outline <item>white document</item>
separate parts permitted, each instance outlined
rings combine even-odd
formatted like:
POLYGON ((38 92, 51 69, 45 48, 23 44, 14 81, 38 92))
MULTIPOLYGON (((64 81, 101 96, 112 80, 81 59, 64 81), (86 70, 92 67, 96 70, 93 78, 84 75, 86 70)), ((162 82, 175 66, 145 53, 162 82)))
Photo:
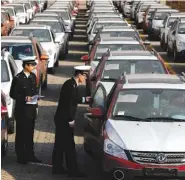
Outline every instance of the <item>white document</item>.
POLYGON ((34 96, 32 96, 32 100, 26 103, 27 104, 33 104, 33 105, 38 103, 38 99, 43 98, 45 96, 36 95, 34 96))

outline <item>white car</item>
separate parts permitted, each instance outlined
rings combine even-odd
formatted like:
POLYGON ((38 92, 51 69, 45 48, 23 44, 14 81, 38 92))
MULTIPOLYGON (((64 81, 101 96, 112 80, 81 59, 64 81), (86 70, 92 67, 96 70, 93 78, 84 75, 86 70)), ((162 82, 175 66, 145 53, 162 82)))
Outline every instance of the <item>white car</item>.
POLYGON ((171 27, 173 23, 177 18, 181 17, 185 17, 185 13, 172 13, 174 14, 169 13, 166 17, 163 22, 163 27, 161 27, 160 32, 160 42, 161 46, 165 51, 167 47, 167 37, 169 30, 171 27))
POLYGON ((34 18, 35 12, 33 7, 31 3, 32 2, 26 2, 24 3, 27 9, 27 13, 29 14, 29 18, 30 20, 34 18))
POLYGON ((167 53, 169 56, 172 52, 173 56, 173 60, 175 61, 178 60, 180 56, 185 57, 185 18, 180 18, 174 22, 168 33, 167 44, 167 53))
POLYGON ((15 119, 14 114, 15 102, 9 95, 12 81, 14 76, 16 76, 18 72, 18 69, 14 60, 11 54, 7 51, 3 50, 1 53, 1 88, 5 94, 6 98, 6 102, 8 113, 8 131, 10 134, 14 133, 14 123, 15 119))
POLYGON ((9 12, 7 13, 9 13, 12 18, 13 16, 15 27, 19 25, 20 21, 20 16, 16 15, 16 12, 14 6, 1 6, 1 9, 3 9, 7 11, 9 12))
POLYGON ((15 3, 17 4, 12 3, 10 4, 5 4, 8 6, 13 6, 15 8, 16 14, 19 18, 20 25, 21 24, 25 24, 29 23, 30 17, 29 16, 29 12, 28 14, 27 9, 24 3, 15 3))
POLYGON ((130 17, 131 4, 134 2, 131 0, 126 0, 123 5, 123 12, 124 16, 129 17, 130 17))
POLYGON ((14 28, 11 34, 13 36, 28 36, 32 35, 36 37, 38 39, 42 46, 44 50, 48 53, 49 57, 48 62, 49 60, 48 67, 53 74, 55 65, 58 65, 59 55, 60 39, 56 38, 52 28, 50 26, 40 25, 24 25, 14 28))

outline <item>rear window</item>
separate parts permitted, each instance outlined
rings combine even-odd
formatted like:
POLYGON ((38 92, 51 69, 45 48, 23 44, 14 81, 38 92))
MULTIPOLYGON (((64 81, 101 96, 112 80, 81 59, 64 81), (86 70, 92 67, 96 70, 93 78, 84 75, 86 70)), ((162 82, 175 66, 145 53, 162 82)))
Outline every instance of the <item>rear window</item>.
POLYGON ((10 78, 7 64, 5 60, 1 60, 1 82, 9 82, 10 80, 10 78))
POLYGON ((4 48, 6 48, 12 55, 15 60, 22 60, 28 56, 34 56, 34 54, 33 47, 31 43, 30 44, 14 43, 1 43, 1 47, 4 48))
POLYGON ((24 10, 23 5, 19 5, 21 6, 14 6, 16 13, 20 13, 24 12, 24 10))
POLYGON ((41 42, 51 42, 51 37, 50 33, 48 29, 14 29, 12 33, 12 36, 28 36, 33 35, 41 42))
POLYGON ((164 20, 166 16, 166 13, 168 12, 157 12, 155 15, 154 19, 157 20, 164 20))
POLYGON ((102 79, 117 79, 120 75, 124 73, 129 74, 141 74, 152 73, 165 74, 165 71, 160 61, 144 60, 129 60, 123 59, 125 60, 115 60, 107 61, 104 68, 104 72, 102 74, 102 79))
POLYGON ((178 33, 181 34, 185 34, 185 23, 181 23, 180 25, 179 23, 178 33))

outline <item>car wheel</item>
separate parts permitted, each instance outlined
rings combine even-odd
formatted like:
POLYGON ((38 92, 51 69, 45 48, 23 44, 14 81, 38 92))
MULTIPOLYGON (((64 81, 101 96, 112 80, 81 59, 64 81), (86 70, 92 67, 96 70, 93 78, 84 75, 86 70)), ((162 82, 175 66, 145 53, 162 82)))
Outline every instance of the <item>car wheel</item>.
POLYGON ((166 52, 167 50, 167 55, 170 56, 171 56, 170 48, 169 47, 167 43, 167 48, 166 52))
POLYGON ((163 50, 164 48, 164 35, 163 35, 160 41, 160 45, 163 50))
POLYGON ((7 130, 8 128, 8 134, 14 134, 15 130, 15 123, 14 116, 12 119, 11 117, 8 121, 8 125, 7 130))
POLYGON ((58 60, 56 61, 54 66, 57 67, 59 66, 59 61, 58 60))
POLYGON ((68 53, 69 46, 67 42, 65 50, 65 54, 69 54, 68 53))
POLYGON ((54 74, 55 74, 55 67, 50 68, 48 69, 49 71, 49 73, 54 74))

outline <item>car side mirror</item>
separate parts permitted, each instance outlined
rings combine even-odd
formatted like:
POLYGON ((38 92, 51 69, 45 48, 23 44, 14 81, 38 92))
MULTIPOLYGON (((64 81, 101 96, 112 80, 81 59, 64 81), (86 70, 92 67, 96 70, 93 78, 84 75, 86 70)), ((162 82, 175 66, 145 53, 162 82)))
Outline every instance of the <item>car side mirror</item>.
POLYGON ((91 117, 94 117, 99 118, 103 116, 103 113, 101 109, 99 108, 91 108, 88 113, 89 113, 91 117))
POLYGON ((90 60, 89 55, 83 55, 81 58, 81 60, 85 61, 89 61, 90 60))
POLYGON ((8 111, 6 107, 5 106, 1 106, 1 116, 6 116, 8 113, 8 111))
POLYGON ((49 56, 45 54, 42 54, 40 57, 41 60, 44 61, 48 60, 49 58, 49 56))

